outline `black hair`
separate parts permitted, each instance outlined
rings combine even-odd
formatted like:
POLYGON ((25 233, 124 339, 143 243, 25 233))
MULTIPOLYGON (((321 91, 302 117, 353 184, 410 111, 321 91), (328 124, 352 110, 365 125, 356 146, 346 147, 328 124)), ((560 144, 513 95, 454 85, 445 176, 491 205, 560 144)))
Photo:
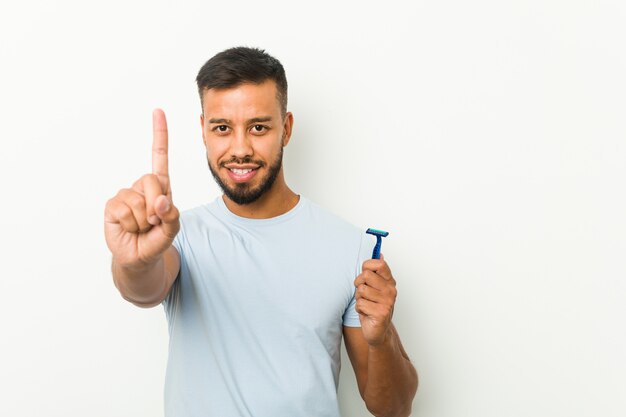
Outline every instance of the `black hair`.
POLYGON ((203 104, 203 92, 210 89, 224 89, 233 88, 245 83, 261 84, 267 80, 273 80, 277 88, 277 96, 281 109, 282 116, 285 117, 287 106, 287 81, 284 69, 281 62, 261 49, 246 47, 235 47, 223 51, 210 58, 201 68, 196 78, 201 104, 203 104))

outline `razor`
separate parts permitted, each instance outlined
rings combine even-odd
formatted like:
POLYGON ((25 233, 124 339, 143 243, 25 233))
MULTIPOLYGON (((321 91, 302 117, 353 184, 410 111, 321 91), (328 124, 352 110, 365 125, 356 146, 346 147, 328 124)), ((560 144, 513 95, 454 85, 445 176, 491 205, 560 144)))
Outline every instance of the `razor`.
POLYGON ((376 236, 377 242, 373 250, 372 259, 380 259, 380 252, 382 244, 382 238, 388 236, 389 232, 371 228, 368 228, 366 232, 368 234, 370 234, 376 236))

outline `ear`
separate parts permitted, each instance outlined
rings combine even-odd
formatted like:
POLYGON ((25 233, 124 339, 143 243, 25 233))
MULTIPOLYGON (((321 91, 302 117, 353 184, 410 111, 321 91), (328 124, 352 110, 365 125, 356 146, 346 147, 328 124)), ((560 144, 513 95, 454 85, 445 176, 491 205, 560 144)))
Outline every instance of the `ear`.
POLYGON ((294 120, 293 115, 290 111, 285 114, 284 121, 283 129, 282 146, 286 146, 289 142, 291 137, 294 120))
POLYGON ((200 116, 200 123, 202 135, 202 138, 203 142, 205 145, 206 146, 205 134, 204 127, 204 115, 203 112, 200 116))

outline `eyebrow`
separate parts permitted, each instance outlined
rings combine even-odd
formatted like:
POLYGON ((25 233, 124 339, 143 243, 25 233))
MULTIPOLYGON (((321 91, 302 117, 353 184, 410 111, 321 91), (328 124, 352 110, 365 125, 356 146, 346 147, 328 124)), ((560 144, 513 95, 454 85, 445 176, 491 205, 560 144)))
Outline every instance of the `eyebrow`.
POLYGON ((221 123, 230 124, 230 120, 226 119, 222 119, 212 118, 208 120, 209 125, 210 124, 214 124, 221 123))
MULTIPOLYGON (((272 116, 264 116, 262 117, 257 117, 250 119, 245 123, 247 124, 258 123, 267 122, 272 120, 272 116)), ((212 118, 208 120, 209 125, 210 124, 231 124, 231 120, 222 118, 212 118)))

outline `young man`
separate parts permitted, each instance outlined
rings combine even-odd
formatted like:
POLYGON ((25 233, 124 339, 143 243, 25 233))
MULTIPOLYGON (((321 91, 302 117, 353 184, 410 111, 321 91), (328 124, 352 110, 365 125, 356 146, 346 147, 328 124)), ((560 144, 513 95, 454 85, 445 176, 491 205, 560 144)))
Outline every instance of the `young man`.
POLYGON ((105 237, 113 256, 112 269, 114 282, 124 298, 142 308, 164 304, 169 325, 170 343, 165 389, 166 417, 209 416, 224 417, 247 416, 288 417, 339 416, 336 394, 340 364, 340 343, 343 336, 361 394, 369 410, 377 416, 409 416, 418 379, 391 321, 396 295, 395 281, 385 260, 370 260, 374 242, 362 231, 336 217, 291 190, 285 181, 281 156, 292 135, 293 115, 287 111, 287 83, 281 63, 260 49, 233 48, 215 55, 201 69, 197 78, 202 107, 200 120, 209 168, 225 194, 211 203, 182 213, 173 204, 168 171, 168 137, 165 116, 161 109, 154 112, 153 170, 108 201, 105 212, 105 237))

